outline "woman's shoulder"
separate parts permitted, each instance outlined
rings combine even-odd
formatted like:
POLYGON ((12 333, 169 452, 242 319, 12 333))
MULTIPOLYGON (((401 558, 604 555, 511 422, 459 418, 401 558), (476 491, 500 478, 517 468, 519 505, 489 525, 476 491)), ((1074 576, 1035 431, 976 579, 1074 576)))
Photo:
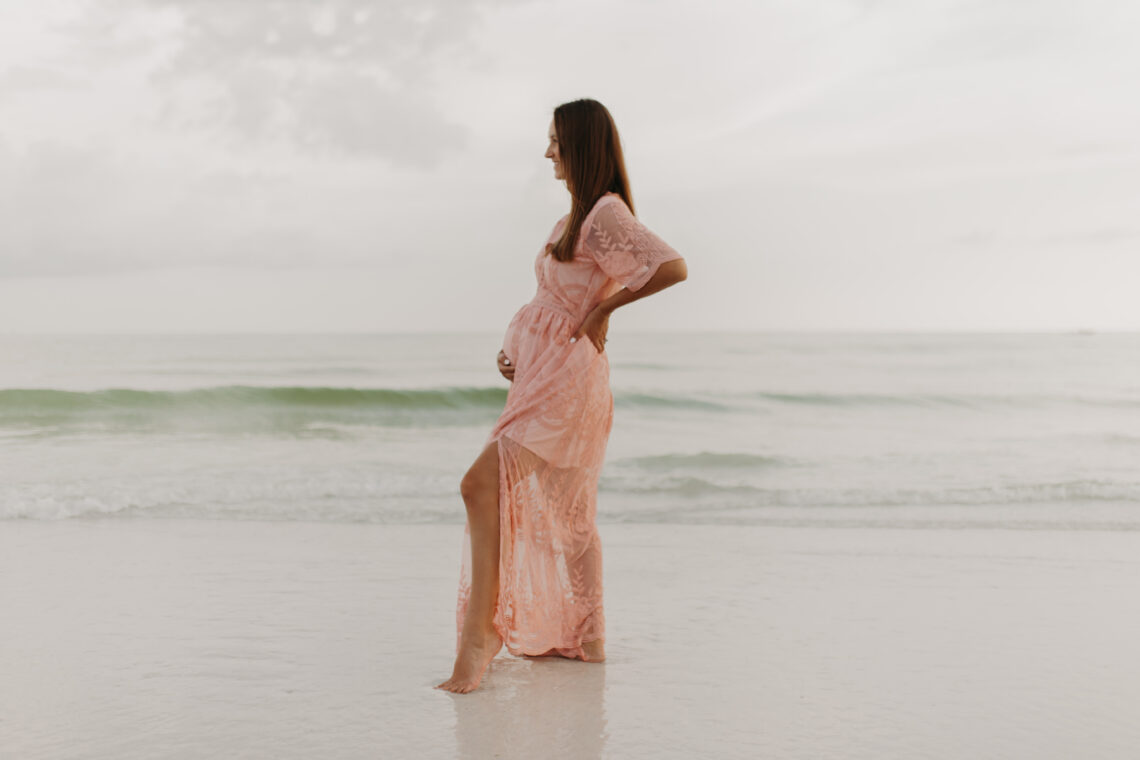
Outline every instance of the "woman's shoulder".
POLYGON ((610 191, 599 197, 595 204, 594 208, 598 208, 607 204, 614 203, 625 205, 625 201, 619 193, 612 191, 610 191))
POLYGON ((608 207, 628 209, 623 198, 616 192, 610 191, 599 197, 584 220, 584 225, 589 225, 593 219, 595 219, 600 211, 608 207))

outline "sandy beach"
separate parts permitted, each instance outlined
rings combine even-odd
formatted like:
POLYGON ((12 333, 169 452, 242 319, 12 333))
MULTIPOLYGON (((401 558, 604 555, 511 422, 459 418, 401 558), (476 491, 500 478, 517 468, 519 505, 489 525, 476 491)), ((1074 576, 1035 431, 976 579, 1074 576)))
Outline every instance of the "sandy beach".
POLYGON ((461 526, 113 519, 5 523, 0 534, 0 749, 4 758, 525 758, 542 757, 1131 758, 1140 744, 1140 667, 1137 586, 1140 532, 922 529, 604 524, 608 662, 600 664, 499 654, 478 691, 461 697, 430 688, 449 674, 453 653, 452 619, 461 526))

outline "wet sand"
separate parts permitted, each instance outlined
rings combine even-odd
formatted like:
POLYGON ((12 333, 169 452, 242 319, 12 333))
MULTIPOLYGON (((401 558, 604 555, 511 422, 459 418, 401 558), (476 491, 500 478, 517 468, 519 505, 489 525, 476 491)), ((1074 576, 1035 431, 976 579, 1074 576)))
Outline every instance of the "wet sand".
POLYGON ((431 687, 449 676, 454 652, 454 605, 463 526, 99 519, 0 524, 0 756, 18 758, 625 758, 700 757, 843 758, 1132 758, 1140 737, 1140 531, 602 524, 609 659, 603 664, 499 654, 476 693, 456 696, 431 687))

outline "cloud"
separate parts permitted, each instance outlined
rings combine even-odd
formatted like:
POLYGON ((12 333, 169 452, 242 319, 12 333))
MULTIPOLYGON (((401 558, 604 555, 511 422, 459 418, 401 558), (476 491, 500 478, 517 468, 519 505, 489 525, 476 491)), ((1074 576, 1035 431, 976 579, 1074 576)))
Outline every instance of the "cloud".
POLYGON ((39 66, 16 65, 0 71, 0 93, 6 95, 18 92, 32 92, 57 89, 68 90, 76 89, 81 86, 81 82, 73 75, 50 68, 39 66))
POLYGON ((316 202, 323 188, 291 181, 290 175, 239 171, 197 170, 146 164, 106 144, 94 150, 41 141, 18 153, 0 149, 0 277, 97 274, 205 264, 275 269, 319 263, 333 267, 364 259, 369 252, 365 240, 357 240, 359 231, 321 222, 332 216, 316 202))
POLYGON ((819 24, 819 33, 808 42, 813 54, 800 69, 786 72, 778 88, 760 91, 751 116, 734 125, 727 137, 750 136, 772 160, 826 155, 847 161, 882 162, 885 153, 904 156, 918 178, 941 173, 951 179, 967 171, 981 177, 998 168, 1029 172, 1055 163, 1054 154, 1078 139, 1130 143, 1123 151, 1134 153, 1139 100, 1122 96, 1140 73, 1140 63, 1124 30, 1140 19, 1134 3, 1098 3, 1091 7, 1052 0, 1035 4, 1031 15, 1017 2, 970 3, 944 0, 931 3, 882 3, 841 23, 838 15, 819 24))
POLYGON ((387 0, 381 4, 356 0, 263 0, 178 2, 174 0, 101 0, 71 30, 95 56, 115 50, 132 50, 140 62, 146 59, 161 124, 177 129, 202 132, 221 142, 253 144, 280 143, 301 151, 384 159, 394 166, 429 168, 467 145, 468 128, 448 118, 435 95, 440 71, 478 61, 478 49, 470 43, 486 4, 433 0, 387 0), (108 36, 120 44, 107 45, 108 36))

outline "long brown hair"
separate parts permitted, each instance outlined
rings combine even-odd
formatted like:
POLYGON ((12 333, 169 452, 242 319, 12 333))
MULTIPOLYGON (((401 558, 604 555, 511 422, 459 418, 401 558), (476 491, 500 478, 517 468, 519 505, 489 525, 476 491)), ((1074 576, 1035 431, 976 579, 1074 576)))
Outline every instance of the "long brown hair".
POLYGON ((580 99, 559 105, 554 111, 554 127, 559 146, 561 167, 572 199, 571 213, 560 238, 547 246, 547 252, 563 262, 572 260, 581 225, 599 198, 608 192, 618 193, 633 213, 634 209, 618 131, 611 114, 600 102, 590 99, 580 99))

